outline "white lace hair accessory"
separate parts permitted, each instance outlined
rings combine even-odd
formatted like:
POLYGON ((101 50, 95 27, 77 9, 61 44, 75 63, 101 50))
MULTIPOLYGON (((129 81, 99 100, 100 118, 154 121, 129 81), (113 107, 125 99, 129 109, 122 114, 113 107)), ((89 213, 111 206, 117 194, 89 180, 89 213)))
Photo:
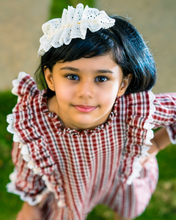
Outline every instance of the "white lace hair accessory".
POLYGON ((90 8, 86 5, 85 10, 83 4, 79 3, 74 9, 72 6, 68 6, 68 10, 64 9, 63 11, 62 18, 59 18, 50 20, 42 25, 42 29, 44 34, 40 39, 40 46, 38 52, 38 56, 42 56, 43 55, 52 47, 57 48, 63 45, 63 44, 68 45, 71 41, 72 39, 77 38, 85 39, 86 34, 88 29, 92 32, 96 32, 102 28, 107 29, 110 27, 114 26, 115 21, 116 20, 111 18, 104 12, 106 11, 99 11, 98 9, 94 8, 90 8))

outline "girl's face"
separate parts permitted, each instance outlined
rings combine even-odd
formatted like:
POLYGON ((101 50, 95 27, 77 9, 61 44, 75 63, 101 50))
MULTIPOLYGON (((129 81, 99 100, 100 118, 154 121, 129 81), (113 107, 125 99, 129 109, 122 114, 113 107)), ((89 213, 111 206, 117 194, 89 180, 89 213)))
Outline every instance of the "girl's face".
POLYGON ((124 78, 121 68, 112 60, 110 55, 99 56, 90 58, 83 58, 69 62, 60 63, 56 63, 53 67, 53 71, 51 73, 48 67, 45 71, 45 75, 46 81, 50 89, 54 91, 56 95, 49 100, 48 101, 48 107, 50 111, 55 112, 59 116, 63 123, 65 127, 69 127, 76 130, 91 129, 103 123, 107 120, 117 96, 120 96, 124 94, 131 80, 131 74, 124 78))

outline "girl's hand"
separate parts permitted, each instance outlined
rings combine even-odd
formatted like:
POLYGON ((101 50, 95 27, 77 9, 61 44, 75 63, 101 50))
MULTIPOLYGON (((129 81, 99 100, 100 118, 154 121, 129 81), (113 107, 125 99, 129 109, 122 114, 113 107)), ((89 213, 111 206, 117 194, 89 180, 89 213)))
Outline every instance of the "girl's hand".
POLYGON ((16 220, 42 220, 41 216, 41 212, 39 206, 40 205, 31 206, 26 202, 24 202, 22 208, 18 214, 16 220))
POLYGON ((149 146, 150 148, 148 152, 150 155, 146 157, 141 159, 141 163, 143 167, 145 163, 151 158, 155 156, 156 156, 159 151, 164 149, 166 147, 171 143, 166 128, 161 128, 160 130, 156 131, 154 135, 154 139, 151 140, 152 144, 153 145, 149 146))
POLYGON ((152 145, 148 146, 151 148, 148 150, 148 153, 151 155, 146 156, 146 157, 141 159, 140 161, 142 166, 144 166, 146 162, 150 160, 151 158, 156 156, 158 154, 159 150, 158 146, 156 145, 155 141, 152 140, 151 143, 152 141, 152 145))

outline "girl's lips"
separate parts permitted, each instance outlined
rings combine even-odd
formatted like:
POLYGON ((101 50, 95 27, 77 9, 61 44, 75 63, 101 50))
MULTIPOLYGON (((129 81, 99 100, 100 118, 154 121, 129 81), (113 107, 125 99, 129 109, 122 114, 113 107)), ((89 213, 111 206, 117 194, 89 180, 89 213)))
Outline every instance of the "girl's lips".
POLYGON ((96 106, 88 106, 78 105, 74 105, 74 106, 78 111, 88 113, 92 111, 98 107, 96 106))

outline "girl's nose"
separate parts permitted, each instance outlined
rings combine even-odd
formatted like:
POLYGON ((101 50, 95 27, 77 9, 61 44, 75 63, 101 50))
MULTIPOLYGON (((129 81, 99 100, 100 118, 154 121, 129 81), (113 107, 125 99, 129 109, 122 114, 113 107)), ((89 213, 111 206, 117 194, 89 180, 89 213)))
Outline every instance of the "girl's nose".
POLYGON ((95 85, 94 87, 93 82, 89 82, 87 81, 85 82, 80 82, 78 86, 77 93, 78 97, 86 99, 91 98, 93 98, 95 91, 95 85))

